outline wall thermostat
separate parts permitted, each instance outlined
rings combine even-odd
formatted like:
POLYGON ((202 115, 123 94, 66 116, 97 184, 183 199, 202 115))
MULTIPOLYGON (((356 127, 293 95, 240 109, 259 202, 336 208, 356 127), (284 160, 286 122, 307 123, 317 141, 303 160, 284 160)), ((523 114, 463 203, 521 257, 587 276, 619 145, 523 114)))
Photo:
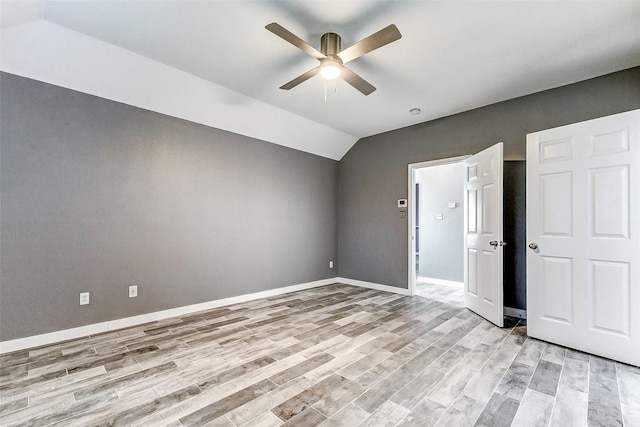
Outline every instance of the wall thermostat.
POLYGON ((398 199, 397 203, 397 207, 400 208, 406 208, 407 206, 407 199, 398 199))

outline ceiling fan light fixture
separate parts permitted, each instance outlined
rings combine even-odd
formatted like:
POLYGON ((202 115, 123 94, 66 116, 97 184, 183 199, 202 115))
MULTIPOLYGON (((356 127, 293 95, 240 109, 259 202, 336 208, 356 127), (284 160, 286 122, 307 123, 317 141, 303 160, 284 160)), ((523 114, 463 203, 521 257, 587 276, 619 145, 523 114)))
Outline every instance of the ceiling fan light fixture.
POLYGON ((392 24, 372 34, 347 48, 342 50, 340 35, 331 32, 323 34, 321 38, 321 46, 319 51, 297 36, 277 23, 273 22, 264 27, 269 31, 298 48, 312 57, 320 61, 320 65, 306 72, 280 87, 280 89, 289 90, 319 74, 323 79, 330 80, 340 78, 366 96, 374 92, 376 88, 346 66, 344 64, 395 41, 402 37, 396 26, 392 24))
POLYGON ((340 75, 341 71, 338 63, 332 60, 328 60, 323 63, 320 69, 320 75, 324 78, 330 80, 337 79, 340 75))

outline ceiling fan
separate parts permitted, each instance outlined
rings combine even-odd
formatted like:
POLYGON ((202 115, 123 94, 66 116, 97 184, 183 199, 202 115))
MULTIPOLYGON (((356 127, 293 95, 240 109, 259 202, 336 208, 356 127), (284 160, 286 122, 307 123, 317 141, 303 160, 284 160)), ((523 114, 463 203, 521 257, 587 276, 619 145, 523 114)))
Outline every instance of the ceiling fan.
POLYGON ((341 46, 341 39, 338 34, 329 32, 322 35, 320 45, 320 52, 306 42, 275 22, 265 26, 266 29, 320 61, 320 65, 299 76, 279 88, 288 90, 318 74, 327 79, 341 78, 363 94, 368 96, 377 88, 343 65, 363 55, 397 40, 402 37, 396 25, 390 25, 343 50, 341 46))

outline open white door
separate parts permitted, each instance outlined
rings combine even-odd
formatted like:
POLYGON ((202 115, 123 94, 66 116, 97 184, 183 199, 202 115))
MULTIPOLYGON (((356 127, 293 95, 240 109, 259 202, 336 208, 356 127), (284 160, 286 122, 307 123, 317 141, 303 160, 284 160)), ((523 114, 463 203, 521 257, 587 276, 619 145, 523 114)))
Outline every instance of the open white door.
POLYGON ((498 326, 503 327, 503 159, 503 143, 499 143, 465 160, 464 175, 466 201, 465 226, 465 247, 464 302, 465 306, 498 326))
POLYGON ((529 244, 527 255, 527 291, 528 335, 635 365, 640 364, 640 111, 636 110, 527 135, 527 237, 529 244))

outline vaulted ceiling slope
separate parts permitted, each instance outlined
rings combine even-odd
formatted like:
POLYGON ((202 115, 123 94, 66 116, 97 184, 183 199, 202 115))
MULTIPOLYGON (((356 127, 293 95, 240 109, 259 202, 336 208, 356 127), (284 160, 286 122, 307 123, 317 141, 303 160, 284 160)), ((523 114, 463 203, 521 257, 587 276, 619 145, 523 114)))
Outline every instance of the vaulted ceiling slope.
POLYGON ((359 138, 442 117, 486 105, 640 65, 640 1, 291 1, 226 1, 0 0, 2 26, 1 70, 327 157, 339 160, 359 138), (322 33, 337 32, 346 47, 392 23, 398 26, 403 38, 349 63, 350 68, 378 88, 366 97, 341 80, 326 82, 317 76, 286 92, 278 87, 318 64, 315 60, 266 30, 265 24, 277 22, 318 49, 322 33), (422 109, 419 115, 408 114, 411 108, 422 109))

